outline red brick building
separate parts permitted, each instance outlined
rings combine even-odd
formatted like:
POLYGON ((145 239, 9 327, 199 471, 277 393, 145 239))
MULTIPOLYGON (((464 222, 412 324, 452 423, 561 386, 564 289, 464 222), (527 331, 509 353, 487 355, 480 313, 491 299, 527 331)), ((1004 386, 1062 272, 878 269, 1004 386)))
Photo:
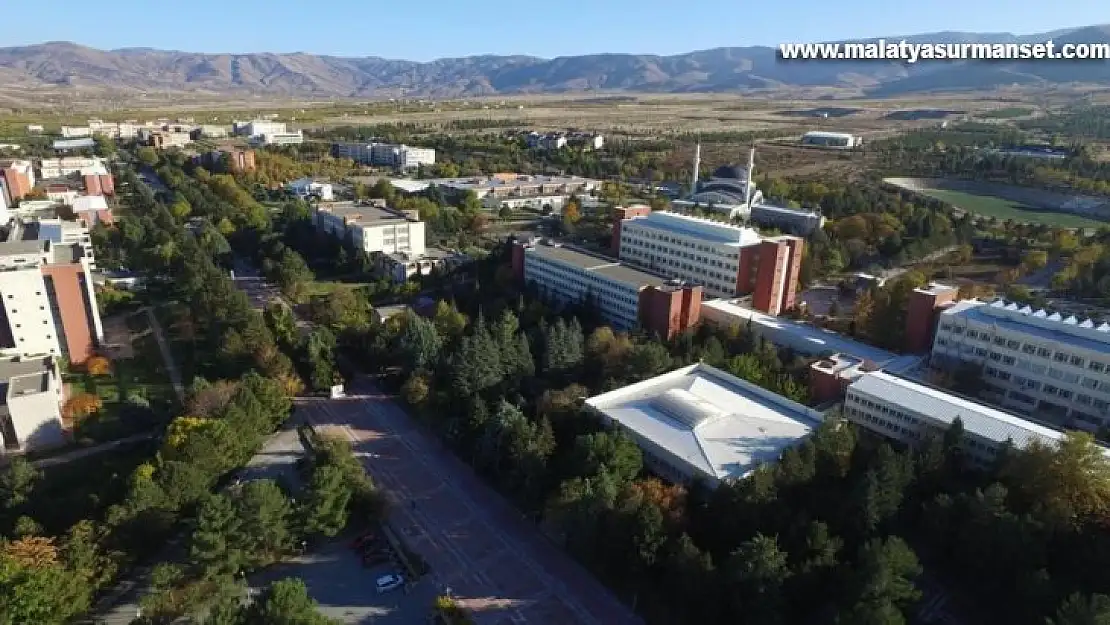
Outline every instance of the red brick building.
POLYGON ((516 279, 535 289, 547 300, 568 305, 590 302, 605 321, 618 330, 631 330, 638 327, 667 339, 699 323, 703 291, 701 286, 690 285, 607 258, 554 243, 516 243, 512 251, 512 270, 516 279))
POLYGON ((708 296, 715 298, 729 298, 752 295, 752 307, 768 314, 777 315, 795 306, 804 240, 793 236, 763 237, 756 230, 722 222, 663 211, 653 213, 647 206, 635 206, 617 210, 612 246, 622 261, 678 279, 703 285, 708 296))
POLYGON ((957 287, 933 283, 926 287, 915 289, 910 295, 908 303, 905 337, 905 347, 908 352, 915 353, 927 351, 931 349, 937 323, 940 313, 959 299, 957 287))
POLYGON ((3 177, 8 193, 8 199, 12 201, 20 200, 31 192, 35 184, 33 166, 29 161, 9 161, 0 161, 0 177, 3 177))

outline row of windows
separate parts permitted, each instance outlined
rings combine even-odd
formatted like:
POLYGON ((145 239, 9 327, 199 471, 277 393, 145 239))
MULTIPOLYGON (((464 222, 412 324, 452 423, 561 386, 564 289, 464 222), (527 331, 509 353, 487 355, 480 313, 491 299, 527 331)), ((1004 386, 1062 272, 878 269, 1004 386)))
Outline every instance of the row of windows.
MULTIPOLYGON (((1036 376, 1046 376, 1051 379, 1067 384, 1078 385, 1091 390, 1098 390, 1103 393, 1110 395, 1110 381, 1102 376, 1096 377, 1082 377, 1077 373, 1036 363, 1026 359, 1019 359, 980 347, 976 348, 966 345, 960 345, 960 351, 963 358, 971 358, 972 354, 978 359, 1001 363, 1007 366, 1013 366, 1024 371, 1029 371, 1036 376)), ((992 367, 986 367, 985 372, 990 376, 1005 381, 1010 379, 1009 374, 1004 375, 992 367)), ((945 346, 950 344, 943 339, 938 339, 938 345, 945 346)), ((1019 376, 1015 379, 1025 384, 1026 379, 1019 376)), ((1036 388, 1040 384, 1028 379, 1035 384, 1027 388, 1036 388)))
MULTIPOLYGON (((1089 360, 1081 356, 1064 351, 1054 350, 1044 346, 1031 343, 1027 343, 1001 335, 994 335, 988 330, 978 330, 967 328, 966 335, 968 339, 974 340, 995 345, 1044 359, 1050 359, 1058 363, 1068 364, 1075 367, 1086 367, 1090 370, 1099 373, 1110 370, 1110 364, 1093 359, 1089 360)), ((943 322, 940 326, 940 331, 956 336, 965 333, 964 327, 947 322, 943 322)))

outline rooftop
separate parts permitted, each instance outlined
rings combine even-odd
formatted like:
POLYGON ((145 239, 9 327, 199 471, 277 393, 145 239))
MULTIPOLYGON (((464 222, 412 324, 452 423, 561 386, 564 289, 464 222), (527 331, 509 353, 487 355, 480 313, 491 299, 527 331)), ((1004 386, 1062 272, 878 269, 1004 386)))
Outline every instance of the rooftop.
POLYGON ((936 282, 932 282, 925 287, 917 288, 913 291, 930 295, 939 295, 943 293, 948 293, 959 290, 957 286, 946 285, 936 282))
POLYGON ((544 244, 542 243, 526 248, 527 252, 590 272, 594 272, 622 283, 641 287, 652 286, 662 287, 668 283, 668 278, 664 276, 631 267, 615 260, 561 245, 544 244))
POLYGON ((1092 351, 1110 352, 1110 323, 1097 323, 1091 319, 1080 319, 1074 316, 1065 317, 1059 313, 1055 313, 998 299, 988 303, 978 299, 971 299, 958 302, 942 312, 942 319, 964 318, 968 320, 1038 337, 1048 342, 1065 344, 1092 351))
POLYGON ((1008 412, 953 395, 942 390, 883 372, 873 372, 863 376, 849 387, 849 391, 855 390, 897 404, 946 424, 952 424, 958 417, 962 420, 965 430, 980 437, 1000 443, 1011 439, 1016 447, 1024 447, 1034 441, 1051 444, 1062 439, 1064 435, 1061 431, 1033 422, 1008 412))
POLYGON ((636 225, 650 228, 665 232, 670 232, 726 245, 745 246, 760 242, 761 238, 756 230, 702 218, 664 211, 656 211, 643 216, 637 216, 627 219, 636 225))
POLYGON ((50 244, 48 241, 26 240, 11 240, 0 243, 0 257, 39 254, 49 251, 50 244))
POLYGON ((100 195, 79 196, 72 201, 72 208, 75 213, 102 210, 108 210, 108 205, 105 197, 100 195))
POLYGON ((353 202, 333 202, 318 204, 318 211, 332 214, 356 225, 365 226, 381 224, 387 222, 404 222, 409 220, 405 215, 391 210, 363 204, 357 204, 353 202))
POLYGON ((648 380, 588 399, 586 403, 630 431, 640 445, 655 453, 662 451, 688 465, 694 472, 716 480, 744 477, 764 463, 776 461, 784 450, 800 441, 823 421, 822 414, 700 362, 648 380))
POLYGON ((0 390, 0 404, 6 404, 11 397, 45 392, 49 390, 49 378, 53 365, 52 358, 31 358, 25 359, 0 361, 0 390))
POLYGON ((516 174, 497 174, 489 176, 446 178, 419 180, 397 179, 389 179, 393 185, 407 191, 419 191, 432 185, 463 189, 486 189, 507 188, 542 185, 555 185, 588 183, 601 184, 598 180, 573 176, 551 176, 516 174))
POLYGON ((852 339, 831 330, 817 327, 806 322, 768 315, 739 305, 736 300, 716 299, 702 302, 702 310, 709 309, 735 320, 737 325, 750 323, 770 342, 810 355, 840 354, 876 364, 893 371, 899 372, 912 368, 921 360, 919 356, 902 356, 852 339))
POLYGON ((849 133, 844 133, 820 131, 810 131, 805 133, 805 136, 829 138, 852 138, 855 136, 849 133))

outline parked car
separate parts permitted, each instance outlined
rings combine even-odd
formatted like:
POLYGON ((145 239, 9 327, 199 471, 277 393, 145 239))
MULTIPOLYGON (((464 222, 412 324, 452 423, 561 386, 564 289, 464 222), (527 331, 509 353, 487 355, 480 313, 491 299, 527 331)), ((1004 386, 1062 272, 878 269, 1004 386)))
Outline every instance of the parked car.
POLYGON ((366 532, 354 540, 350 545, 352 549, 361 549, 367 544, 375 541, 377 537, 374 532, 366 532))
POLYGON ((384 593, 392 591, 400 587, 404 584, 404 580, 401 575, 393 573, 381 576, 376 581, 376 588, 378 593, 384 593))

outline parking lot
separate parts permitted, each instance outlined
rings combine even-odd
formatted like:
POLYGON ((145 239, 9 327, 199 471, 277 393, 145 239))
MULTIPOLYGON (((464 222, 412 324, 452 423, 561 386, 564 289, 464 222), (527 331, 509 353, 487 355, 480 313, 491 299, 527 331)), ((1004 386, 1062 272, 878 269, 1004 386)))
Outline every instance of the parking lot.
POLYGON ((298 413, 321 430, 350 439, 373 477, 393 501, 389 522, 407 546, 429 564, 431 572, 415 586, 430 596, 447 587, 460 605, 470 610, 478 625, 532 624, 537 625, 632 625, 641 622, 594 578, 547 541, 506 502, 487 488, 466 466, 415 429, 397 405, 364 381, 350 385, 351 399, 313 401, 299 404, 298 413))
POLYGON ((437 592, 433 584, 419 582, 411 586, 407 592, 400 589, 378 594, 374 581, 382 575, 397 572, 396 567, 387 563, 368 568, 363 566, 360 556, 350 546, 348 540, 336 540, 313 549, 307 554, 281 565, 273 567, 251 578, 251 587, 256 588, 286 577, 296 577, 304 581, 311 597, 319 603, 321 612, 348 625, 425 625, 437 592))

